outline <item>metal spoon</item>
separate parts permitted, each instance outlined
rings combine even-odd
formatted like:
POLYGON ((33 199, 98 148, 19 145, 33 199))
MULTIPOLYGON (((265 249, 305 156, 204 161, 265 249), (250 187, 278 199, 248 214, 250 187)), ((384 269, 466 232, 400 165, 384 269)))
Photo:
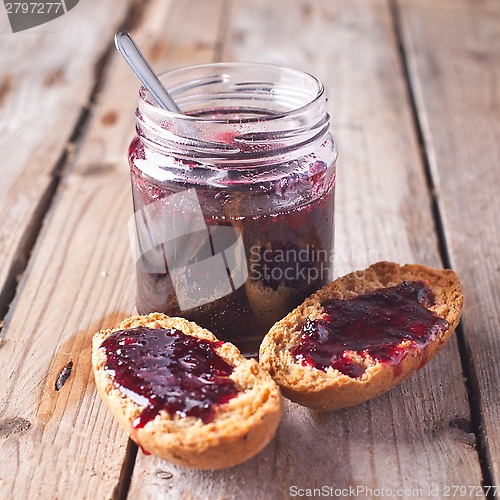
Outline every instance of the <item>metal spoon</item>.
POLYGON ((159 106, 164 109, 179 114, 183 114, 175 102, 161 83, 151 68, 149 64, 131 37, 128 32, 123 31, 115 33, 115 44, 117 49, 122 55, 143 85, 151 94, 159 106))

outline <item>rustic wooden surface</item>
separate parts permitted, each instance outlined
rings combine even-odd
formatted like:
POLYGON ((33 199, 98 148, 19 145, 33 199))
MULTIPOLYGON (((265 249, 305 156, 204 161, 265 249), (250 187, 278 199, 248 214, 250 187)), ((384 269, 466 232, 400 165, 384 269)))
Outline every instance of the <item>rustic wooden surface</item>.
POLYGON ((459 274, 463 285, 466 299, 463 322, 464 349, 476 398, 475 402, 482 443, 491 472, 488 480, 497 486, 500 482, 500 366, 496 359, 500 350, 500 199, 498 193, 500 180, 500 3, 493 1, 470 2, 446 0, 438 3, 407 0, 401 2, 402 31, 428 158, 444 228, 444 235, 450 262, 459 274))
POLYGON ((73 136, 84 123, 86 112, 92 105, 92 91, 102 72, 102 59, 111 48, 109 37, 123 19, 127 9, 127 2, 83 2, 77 14, 72 13, 56 20, 49 25, 12 35, 3 7, 0 22, 0 106, 2 114, 2 132, 0 136, 0 146, 4 156, 3 167, 5 173, 0 184, 0 211, 2 215, 0 230, 0 314, 5 315, 6 309, 14 294, 17 278, 24 268, 44 215, 52 198, 60 169, 73 150, 73 136))
MULTIPOLYGON (((93 329, 112 324, 126 316, 132 307, 134 294, 126 279, 132 273, 126 244, 109 246, 116 238, 120 239, 127 220, 127 211, 129 182, 120 157, 104 154, 104 146, 111 145, 126 151, 130 130, 120 136, 107 127, 98 138, 88 133, 75 165, 66 165, 67 174, 60 184, 27 268, 21 280, 18 293, 7 318, 1 352, 3 380, 1 392, 1 430, 2 438, 0 498, 108 498, 116 487, 127 443, 127 437, 104 410, 94 391, 90 363, 90 340, 93 329), (70 360, 74 363, 71 374, 63 388, 56 392, 55 383, 59 373, 70 360)), ((127 11, 117 4, 113 15, 108 17, 108 25, 94 35, 98 47, 108 47, 113 33, 125 18, 127 11)), ((115 88, 115 98, 123 97, 119 110, 127 114, 128 124, 132 126, 134 83, 127 79, 115 88), (128 87, 131 96, 122 95, 128 87)), ((85 8, 88 28, 100 2, 89 2, 85 8)), ((68 126, 63 113, 59 118, 59 133, 68 126)), ((111 77, 116 74, 111 60, 105 71, 111 77)), ((79 101, 89 100, 90 85, 85 96, 79 95, 79 101)), ((71 86, 78 77, 77 72, 66 85, 71 86)), ((25 177, 36 176, 36 171, 28 170, 25 177)), ((78 58, 78 53, 67 53, 67 58, 78 58)), ((32 156, 37 158, 35 142, 32 156)))
POLYGON ((12 277, 23 270, 22 260, 37 240, 4 324, 0 356, 4 377, 0 389, 0 498, 123 498, 128 493, 129 498, 288 498, 292 485, 302 488, 364 486, 408 489, 402 497, 429 496, 428 488, 449 485, 499 484, 499 371, 492 359, 499 353, 498 256, 500 202, 494 193, 498 182, 498 92, 499 6, 494 1, 426 1, 342 0, 277 1, 183 0, 136 2, 87 0, 50 26, 56 47, 76 29, 92 31, 85 49, 67 43, 67 50, 53 59, 72 78, 58 82, 59 94, 43 87, 43 60, 45 31, 35 29, 41 66, 16 63, 15 86, 8 84, 7 57, 1 59, 0 93, 3 123, 11 135, 0 139, 7 153, 0 195, 2 224, 0 228, 0 288, 6 301, 14 292, 12 277), (111 35, 121 23, 132 24, 134 34, 157 70, 216 60, 252 60, 293 66, 315 74, 327 85, 332 125, 340 153, 336 207, 336 275, 381 259, 442 265, 449 259, 462 278, 467 302, 462 340, 453 339, 429 366, 388 394, 359 407, 333 413, 315 413, 288 402, 277 437, 259 456, 240 466, 218 473, 189 471, 138 453, 111 417, 95 393, 90 363, 90 337, 101 327, 110 326, 133 312, 135 287, 125 224, 132 210, 125 151, 133 134, 137 82, 118 55, 110 51, 111 35), (54 390, 58 374, 72 360, 72 373, 60 391, 54 390), (69 141, 76 142, 74 161, 64 161, 69 141), (96 76, 91 70, 100 56, 110 53, 96 76), (90 115, 77 127, 82 106, 91 104, 90 115), (39 87, 31 98, 27 94, 30 79, 39 87), (57 184, 50 176, 62 168, 64 178, 57 184), (51 116, 39 124, 34 109, 51 116), (71 51, 81 50, 77 62, 70 60, 71 51), (12 113, 20 124, 9 128, 12 113), (464 382, 462 365, 470 381, 464 382))

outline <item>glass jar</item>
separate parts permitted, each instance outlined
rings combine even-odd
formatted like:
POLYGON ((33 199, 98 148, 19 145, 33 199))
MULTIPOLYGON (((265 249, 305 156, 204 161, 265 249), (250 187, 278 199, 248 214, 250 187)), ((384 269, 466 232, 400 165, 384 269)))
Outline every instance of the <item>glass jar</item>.
POLYGON ((261 340, 270 327, 317 289, 332 279, 333 223, 336 148, 329 131, 330 117, 326 111, 323 85, 314 76, 292 69, 264 64, 220 63, 181 68, 162 74, 159 79, 175 100, 183 115, 160 109, 146 90, 141 87, 137 112, 137 135, 130 144, 129 155, 135 216, 130 226, 137 269, 137 306, 139 313, 162 312, 172 316, 182 316, 212 331, 219 339, 234 342, 245 355, 256 355, 261 340))

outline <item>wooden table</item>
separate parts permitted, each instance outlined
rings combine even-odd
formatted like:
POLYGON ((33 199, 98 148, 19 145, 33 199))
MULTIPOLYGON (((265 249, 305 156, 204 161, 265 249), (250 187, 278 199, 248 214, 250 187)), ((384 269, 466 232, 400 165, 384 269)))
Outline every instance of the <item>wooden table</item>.
POLYGON ((386 488, 403 498, 442 498, 456 486, 468 486, 465 497, 495 496, 491 485, 500 485, 500 248, 500 3, 496 0, 239 0, 83 0, 71 12, 49 24, 13 36, 2 13, 0 86, 2 173, 0 188, 0 309, 2 324, 0 403, 0 498, 125 498, 240 498, 272 499, 293 496, 299 489, 360 487, 358 498, 376 496, 365 488, 386 488), (98 329, 115 325, 134 311, 135 282, 126 226, 132 210, 126 151, 133 134, 138 83, 114 49, 111 36, 120 27, 130 29, 158 72, 183 65, 222 60, 262 61, 295 67, 316 74, 328 88, 332 128, 340 152, 336 207, 337 276, 381 259, 455 268, 462 281, 466 302, 462 325, 435 361, 391 392, 356 408, 330 413, 315 413, 286 401, 278 435, 260 455, 239 467, 217 472, 190 471, 142 454, 120 429, 96 394, 90 362, 90 338, 98 329), (71 374, 59 391, 54 387, 60 372, 71 361, 71 374))

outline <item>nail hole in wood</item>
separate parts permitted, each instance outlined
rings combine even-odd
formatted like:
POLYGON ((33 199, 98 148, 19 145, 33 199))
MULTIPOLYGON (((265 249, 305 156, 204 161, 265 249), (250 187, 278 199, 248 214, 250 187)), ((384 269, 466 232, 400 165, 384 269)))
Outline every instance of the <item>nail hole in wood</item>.
POLYGON ((61 371, 58 376, 55 383, 55 390, 58 391, 63 387, 70 375, 72 370, 73 365, 73 361, 69 361, 61 371))

